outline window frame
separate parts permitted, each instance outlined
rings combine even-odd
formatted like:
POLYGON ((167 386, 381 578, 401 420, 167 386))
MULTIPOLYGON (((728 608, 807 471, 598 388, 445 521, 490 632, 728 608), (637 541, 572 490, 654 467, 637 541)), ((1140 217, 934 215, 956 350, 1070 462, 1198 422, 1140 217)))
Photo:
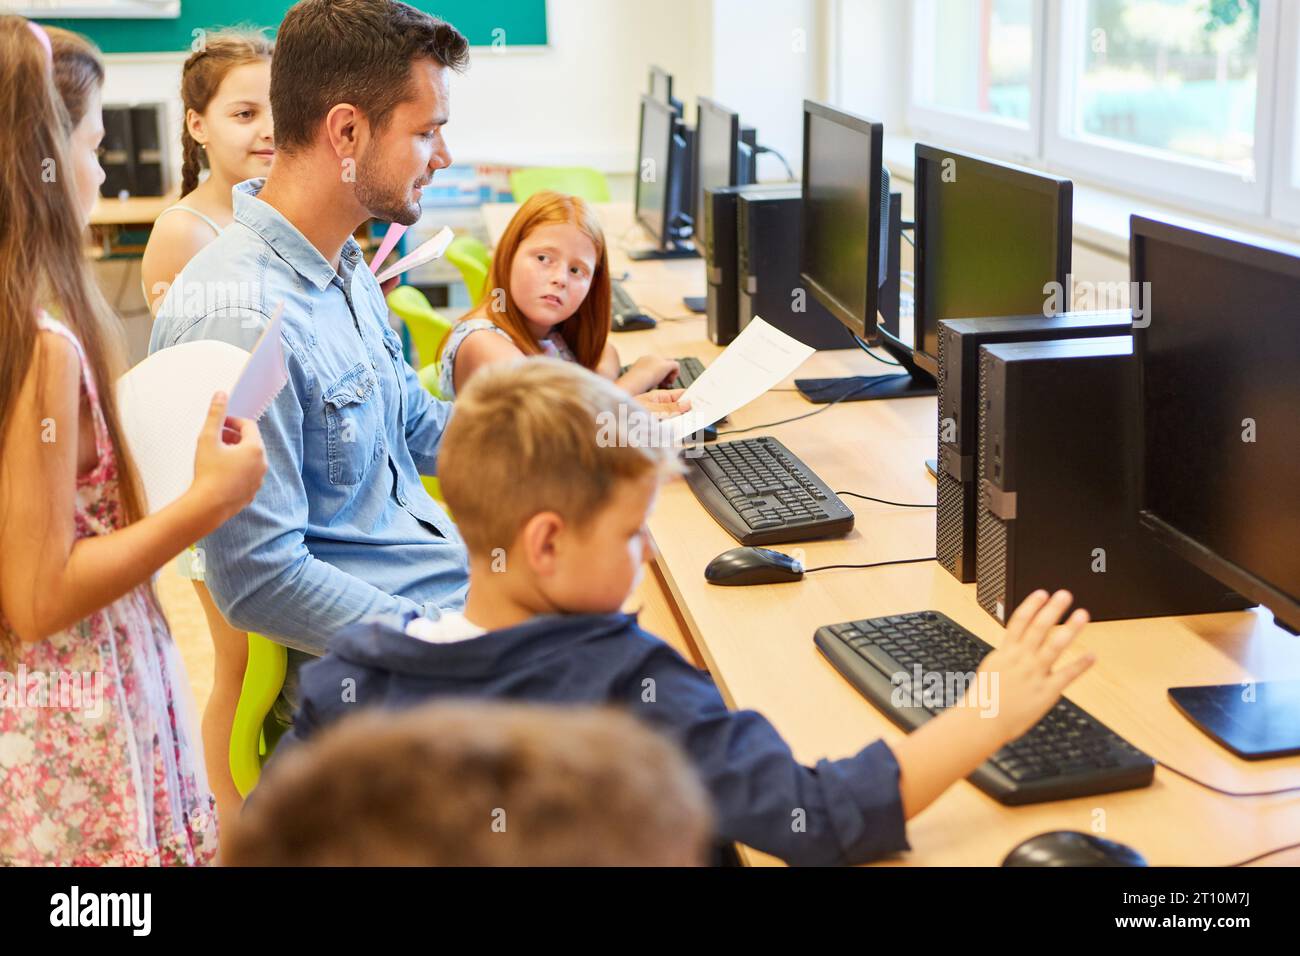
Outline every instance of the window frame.
POLYGON ((1277 30, 1276 81, 1274 142, 1270 213, 1273 220, 1293 226, 1300 226, 1300 143, 1296 142, 1300 134, 1300 60, 1300 3, 1281 3, 1277 30))
MULTIPOLYGON (((1083 0, 1031 0, 1034 19, 1029 128, 969 112, 938 108, 916 101, 926 72, 932 68, 934 42, 923 42, 935 28, 936 0, 914 0, 908 9, 906 46, 912 57, 905 92, 904 114, 909 138, 962 148, 1074 178, 1078 183, 1141 198, 1186 211, 1292 235, 1300 230, 1300 1, 1260 0, 1260 14, 1255 126, 1255 175, 1250 181, 1220 165, 1098 137, 1077 136, 1069 132, 1078 62, 1084 47, 1067 43, 1072 17, 1076 36, 1085 24, 1083 0)), ((835 0, 836 7, 854 1, 835 0)), ((848 52, 837 51, 841 63, 848 52)))
POLYGON ((1267 216, 1273 161, 1273 124, 1279 6, 1276 0, 1261 0, 1254 139, 1255 175, 1249 179, 1211 162, 1177 157, 1165 151, 1070 132, 1079 67, 1086 0, 1061 0, 1050 8, 1046 40, 1047 57, 1056 67, 1048 72, 1045 99, 1048 116, 1044 126, 1042 159, 1056 169, 1104 185, 1223 215, 1267 216), (1124 175, 1114 173, 1122 165, 1124 175))
POLYGON ((914 0, 909 5, 907 46, 911 53, 911 68, 908 72, 906 120, 912 133, 940 137, 947 143, 1011 157, 1021 161, 1036 162, 1041 156, 1043 74, 1044 70, 1042 35, 1046 19, 1046 0, 1031 0, 1031 52, 1029 120, 1025 127, 1016 122, 970 111, 950 109, 919 102, 918 95, 932 73, 934 61, 933 43, 922 42, 934 33, 938 0, 914 0))

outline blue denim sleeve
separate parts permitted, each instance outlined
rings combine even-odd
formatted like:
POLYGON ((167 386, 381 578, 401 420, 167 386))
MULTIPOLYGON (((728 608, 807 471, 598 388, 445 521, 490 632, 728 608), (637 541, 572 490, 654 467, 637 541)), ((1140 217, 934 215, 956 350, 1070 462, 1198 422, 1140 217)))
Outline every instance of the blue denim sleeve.
MULTIPOLYGON (((289 381, 258 423, 269 466, 260 489, 249 506, 201 541, 207 587, 226 620, 236 628, 261 633, 297 650, 321 655, 330 636, 341 627, 374 613, 420 611, 421 606, 406 598, 392 595, 313 556, 305 544, 309 500, 302 476, 304 397, 309 391, 310 374, 286 340, 289 381)), ((194 324, 173 342, 215 338, 250 349, 259 335, 266 316, 246 309, 224 309, 194 324)))
POLYGON ((869 745, 854 756, 839 760, 821 760, 812 768, 799 763, 782 737, 765 717, 753 711, 729 711, 713 681, 666 646, 647 656, 629 691, 635 712, 675 740, 691 758, 714 802, 719 837, 740 842, 794 865, 858 864, 908 849, 899 783, 899 769, 891 750, 882 740, 869 745))
POLYGON ((404 364, 404 386, 408 411, 405 430, 408 448, 420 474, 432 476, 436 474, 437 460, 443 433, 450 419, 453 407, 452 403, 433 397, 423 386, 416 372, 409 364, 404 364))

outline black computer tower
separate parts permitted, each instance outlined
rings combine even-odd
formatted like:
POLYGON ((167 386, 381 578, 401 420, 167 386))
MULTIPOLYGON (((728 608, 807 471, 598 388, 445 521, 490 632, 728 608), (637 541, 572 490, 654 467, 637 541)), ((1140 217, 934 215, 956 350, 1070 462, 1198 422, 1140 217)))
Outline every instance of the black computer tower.
POLYGON ((799 185, 771 184, 730 186, 705 190, 702 228, 697 245, 706 261, 707 294, 706 301, 706 326, 709 339, 716 344, 724 346, 730 343, 739 332, 737 271, 738 267, 737 214, 739 194, 754 192, 800 196, 799 185))
POLYGON ((162 105, 151 105, 133 106, 130 111, 133 149, 134 181, 134 194, 141 196, 165 196, 167 183, 166 166, 163 147, 164 137, 162 122, 165 111, 162 105))
POLYGON ((741 192, 737 202, 738 269, 738 326, 742 331, 755 315, 814 349, 838 349, 854 347, 849 331, 803 287, 800 274, 800 220, 802 201, 800 194, 791 195, 741 192))
POLYGON ((102 144, 101 164, 105 171, 105 180, 99 189, 102 196, 115 198, 124 193, 131 196, 164 196, 170 186, 163 146, 165 139, 163 124, 166 110, 160 103, 132 106, 103 106, 105 134, 102 144))
POLYGON ((1095 620, 1232 611, 1249 607, 1248 602, 1163 546, 1138 520, 1139 443, 1137 383, 1131 335, 1072 340, 994 344, 979 349, 979 432, 977 466, 980 494, 977 534, 977 601, 1001 622, 1032 590, 1067 588, 1095 620))
POLYGON ((978 481, 975 472, 977 433, 978 352, 982 345, 994 343, 1118 335, 1132 328, 1130 310, 1110 311, 1067 313, 1049 317, 1040 314, 947 320, 939 322, 938 343, 938 461, 936 525, 936 556, 938 563, 962 582, 974 582, 976 570, 975 549, 978 481))
POLYGON ((121 193, 134 194, 133 163, 133 139, 130 107, 106 105, 101 109, 105 133, 101 143, 100 161, 106 177, 100 188, 100 195, 116 199, 121 193))

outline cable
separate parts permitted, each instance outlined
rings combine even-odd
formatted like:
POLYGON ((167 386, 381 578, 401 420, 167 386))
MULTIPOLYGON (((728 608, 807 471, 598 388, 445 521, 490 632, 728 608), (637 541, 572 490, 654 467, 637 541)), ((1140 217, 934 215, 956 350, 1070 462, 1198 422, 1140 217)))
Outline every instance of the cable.
POLYGON ((834 569, 864 569, 885 566, 927 562, 936 560, 935 556, 920 558, 913 558, 863 564, 840 564, 828 565, 804 569, 805 574, 834 569))
POLYGON ((836 491, 835 494, 841 496, 847 496, 877 502, 888 505, 905 508, 936 508, 937 504, 904 503, 884 499, 849 491, 836 491))
POLYGON ((1242 867, 1265 858, 1271 856, 1293 849, 1300 848, 1300 843, 1293 843, 1266 851, 1248 859, 1227 865, 1228 868, 1242 867))
POLYGON ((819 414, 828 410, 846 399, 886 381, 891 381, 899 376, 883 376, 864 383, 859 387, 847 392, 813 411, 789 418, 773 422, 718 432, 716 437, 720 437, 762 429, 770 428, 800 420, 819 414))
POLYGON ((1287 787, 1266 791, 1240 792, 1226 790, 1200 780, 1162 761, 1157 759, 1156 763, 1167 770, 1195 784, 1213 792, 1232 797, 1259 797, 1272 796, 1295 792, 1300 792, 1300 786, 1287 787))
POLYGON ((886 360, 873 353, 867 343, 860 338, 857 334, 850 331, 850 334, 857 345, 869 356, 882 364, 894 367, 903 368, 902 364, 898 362, 886 360))
POLYGON ((905 232, 899 233, 906 242, 914 248, 915 248, 915 242, 911 236, 905 232))
POLYGON ((792 168, 783 155, 776 149, 768 146, 758 145, 755 149, 756 154, 769 153, 775 156, 785 168, 789 181, 793 182, 797 180, 792 168))

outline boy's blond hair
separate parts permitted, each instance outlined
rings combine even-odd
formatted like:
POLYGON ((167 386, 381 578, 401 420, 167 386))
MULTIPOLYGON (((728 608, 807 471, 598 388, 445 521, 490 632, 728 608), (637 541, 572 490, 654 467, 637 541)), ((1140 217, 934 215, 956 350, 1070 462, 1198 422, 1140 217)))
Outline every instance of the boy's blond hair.
POLYGON ((692 865, 704 863, 713 832, 709 797, 693 768, 675 745, 629 715, 613 709, 471 702, 436 702, 401 712, 379 709, 361 711, 322 732, 320 736, 277 758, 223 841, 223 863, 233 866, 521 865, 525 866, 692 865))
POLYGON ((619 481, 639 478, 649 472, 672 473, 679 468, 677 452, 653 417, 615 384, 573 363, 547 358, 530 358, 479 370, 460 394, 440 450, 438 472, 444 496, 471 554, 484 557, 497 548, 509 549, 523 525, 534 515, 551 510, 579 529, 608 503, 619 481))

